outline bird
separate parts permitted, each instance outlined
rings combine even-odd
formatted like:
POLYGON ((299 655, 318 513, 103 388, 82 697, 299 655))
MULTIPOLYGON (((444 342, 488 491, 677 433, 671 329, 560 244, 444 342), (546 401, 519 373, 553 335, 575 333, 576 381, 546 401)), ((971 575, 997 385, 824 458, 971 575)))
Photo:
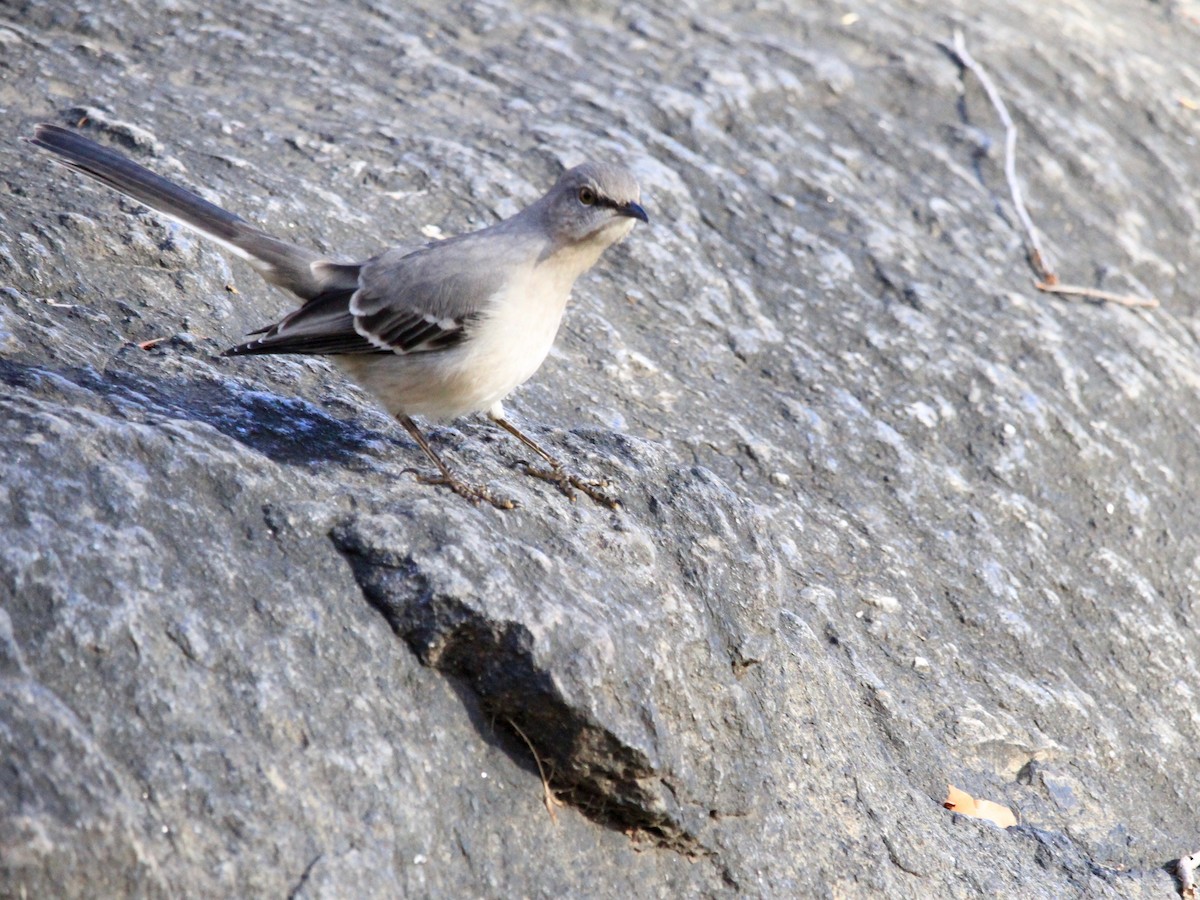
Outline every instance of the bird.
POLYGON ((590 161, 566 170, 544 196, 515 214, 485 228, 415 247, 394 247, 360 262, 343 262, 273 235, 72 129, 43 122, 26 141, 53 154, 55 160, 196 231, 250 264, 266 281, 285 288, 302 301, 297 309, 224 352, 225 356, 296 354, 326 356, 397 419, 439 472, 419 479, 442 486, 475 503, 486 501, 499 508, 513 508, 514 501, 461 478, 432 447, 413 417, 443 421, 481 412, 539 456, 550 468, 524 467, 527 473, 551 482, 573 500, 576 489, 615 509, 620 503, 604 491, 605 483, 582 478, 510 421, 502 404, 512 391, 536 374, 552 347, 574 282, 597 262, 603 252, 627 236, 638 221, 649 224, 635 175, 624 164, 590 161))

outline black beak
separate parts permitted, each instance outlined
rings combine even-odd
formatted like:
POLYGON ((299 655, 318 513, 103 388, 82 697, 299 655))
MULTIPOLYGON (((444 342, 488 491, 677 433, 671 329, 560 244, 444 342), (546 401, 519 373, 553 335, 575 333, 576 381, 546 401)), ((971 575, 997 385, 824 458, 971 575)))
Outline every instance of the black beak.
POLYGON ((619 215, 625 216, 637 219, 649 225, 649 216, 640 204, 631 201, 617 207, 617 211, 619 215))

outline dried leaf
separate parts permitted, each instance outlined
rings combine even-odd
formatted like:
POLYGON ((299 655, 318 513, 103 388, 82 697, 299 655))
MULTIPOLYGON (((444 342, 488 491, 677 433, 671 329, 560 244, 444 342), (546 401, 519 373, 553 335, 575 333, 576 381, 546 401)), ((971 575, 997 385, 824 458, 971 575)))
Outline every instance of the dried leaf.
POLYGON ((1017 819, 1011 810, 1000 804, 987 800, 977 800, 967 793, 949 784, 947 797, 943 804, 946 809, 967 816, 985 819, 1003 828, 1018 825, 1017 819))

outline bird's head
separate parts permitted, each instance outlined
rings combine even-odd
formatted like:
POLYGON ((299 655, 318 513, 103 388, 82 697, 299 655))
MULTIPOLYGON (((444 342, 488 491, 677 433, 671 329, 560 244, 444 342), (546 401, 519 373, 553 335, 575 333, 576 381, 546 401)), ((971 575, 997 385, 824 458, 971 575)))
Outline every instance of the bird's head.
POLYGON ((649 223, 648 216, 640 204, 640 191, 636 179, 628 169, 618 165, 587 162, 565 172, 546 196, 546 215, 555 242, 561 246, 570 245, 599 244, 603 248, 615 243, 628 234, 636 220, 649 223))

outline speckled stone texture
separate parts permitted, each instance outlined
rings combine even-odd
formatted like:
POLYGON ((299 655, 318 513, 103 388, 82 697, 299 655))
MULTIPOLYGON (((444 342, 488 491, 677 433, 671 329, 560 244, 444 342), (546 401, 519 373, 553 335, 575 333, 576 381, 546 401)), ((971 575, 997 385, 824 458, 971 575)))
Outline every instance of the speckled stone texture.
POLYGON ((1170 897, 1176 886, 1164 863, 1200 849, 1198 436, 1197 164, 1200 28, 1194 3, 679 3, 91 2, 0 4, 0 341, 0 896, 1170 897), (75 125, 271 230, 347 258, 490 223, 521 208, 584 156, 621 157, 638 173, 651 219, 579 283, 554 354, 509 405, 518 421, 586 474, 608 478, 626 505, 615 513, 523 475, 524 450, 482 420, 435 427, 432 442, 467 472, 521 502, 513 513, 474 506, 413 476, 427 464, 402 431, 323 359, 221 359, 219 352, 293 303, 203 240, 59 168, 16 138, 43 120, 75 125), (1005 96, 1021 131, 1020 170, 1031 210, 1064 279, 1161 298, 1160 310, 1135 311, 1037 294, 1003 181, 1000 125, 980 88, 940 46, 958 26, 1005 96), (1023 824, 1007 831, 941 809, 947 783, 1016 809, 1023 824))

